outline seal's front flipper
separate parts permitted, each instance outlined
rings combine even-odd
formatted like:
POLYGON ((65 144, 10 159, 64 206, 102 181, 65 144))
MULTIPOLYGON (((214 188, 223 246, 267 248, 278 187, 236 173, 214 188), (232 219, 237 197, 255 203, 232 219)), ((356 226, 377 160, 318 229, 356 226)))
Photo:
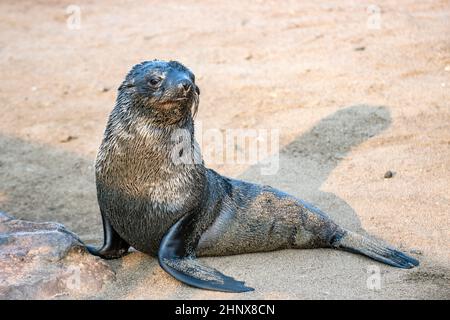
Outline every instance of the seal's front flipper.
POLYGON ((159 255, 159 260, 161 267, 175 278, 180 281, 191 286, 203 289, 227 292, 240 292, 253 291, 254 288, 246 287, 243 281, 238 281, 231 277, 225 275, 213 268, 201 264, 195 257, 173 258, 163 258, 159 255))
POLYGON ((104 245, 100 248, 95 248, 91 246, 86 246, 87 250, 92 254, 100 257, 104 259, 114 259, 119 258, 123 256, 127 253, 130 246, 126 241, 121 238, 119 234, 115 231, 108 219, 102 211, 102 216, 104 235, 104 245))
POLYGON ((161 241, 158 254, 159 265, 167 272, 180 281, 191 286, 203 289, 227 292, 241 292, 252 291, 255 289, 244 286, 244 282, 238 281, 231 277, 225 275, 213 268, 203 265, 195 257, 194 251, 198 241, 194 227, 198 222, 196 223, 191 215, 188 214, 183 217, 171 227, 161 241))

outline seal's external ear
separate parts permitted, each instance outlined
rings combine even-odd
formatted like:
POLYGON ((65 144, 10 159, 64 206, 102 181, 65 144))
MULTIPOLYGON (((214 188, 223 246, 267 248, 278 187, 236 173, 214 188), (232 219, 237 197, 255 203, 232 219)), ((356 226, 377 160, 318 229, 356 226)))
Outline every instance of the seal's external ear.
POLYGON ((195 88, 196 87, 195 89, 197 94, 200 95, 200 90, 198 86, 196 84, 195 88))
POLYGON ((126 80, 119 86, 118 90, 121 91, 123 89, 134 87, 134 80, 129 81, 127 80, 126 80))

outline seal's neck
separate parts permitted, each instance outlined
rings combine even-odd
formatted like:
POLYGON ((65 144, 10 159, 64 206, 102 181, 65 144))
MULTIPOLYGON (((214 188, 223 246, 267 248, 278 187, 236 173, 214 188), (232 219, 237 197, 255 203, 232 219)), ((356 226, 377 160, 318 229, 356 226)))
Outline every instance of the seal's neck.
MULTIPOLYGON (((126 157, 144 160, 146 153, 152 153, 152 159, 158 158, 165 159, 167 163, 177 157, 184 157, 182 163, 190 162, 186 157, 193 156, 196 144, 194 136, 194 122, 190 113, 181 120, 173 123, 168 123, 160 121, 161 119, 155 118, 151 108, 146 108, 142 106, 131 105, 118 99, 117 103, 109 118, 104 137, 101 149, 112 147, 118 150, 126 157)), ((200 162, 196 160, 195 163, 200 162)))

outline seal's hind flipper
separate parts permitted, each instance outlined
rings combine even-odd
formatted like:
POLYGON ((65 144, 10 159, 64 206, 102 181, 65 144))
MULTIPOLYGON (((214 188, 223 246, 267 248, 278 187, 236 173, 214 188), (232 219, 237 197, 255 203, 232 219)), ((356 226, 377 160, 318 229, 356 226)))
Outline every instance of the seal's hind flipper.
POLYGON ((342 238, 332 245, 335 248, 351 252, 365 255, 375 260, 398 268, 409 269, 420 265, 418 260, 403 253, 382 243, 350 231, 346 231, 342 238))
POLYGON ((191 286, 203 289, 227 292, 241 292, 252 291, 255 289, 244 286, 244 282, 238 281, 231 277, 225 275, 213 268, 203 265, 195 258, 194 249, 197 243, 195 233, 193 229, 192 217, 188 214, 182 218, 171 227, 161 241, 158 253, 158 259, 161 267, 175 278, 180 281, 191 286))

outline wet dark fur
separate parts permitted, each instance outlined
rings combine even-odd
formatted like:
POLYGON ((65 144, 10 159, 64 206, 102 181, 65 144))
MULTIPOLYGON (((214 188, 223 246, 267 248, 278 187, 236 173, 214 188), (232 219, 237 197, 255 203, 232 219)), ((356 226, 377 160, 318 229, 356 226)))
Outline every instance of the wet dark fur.
POLYGON ((205 167, 202 161, 186 164, 174 164, 170 157, 178 142, 172 138, 179 128, 187 131, 193 142, 183 152, 190 152, 193 157, 201 158, 195 145, 193 115, 197 108, 199 91, 192 73, 178 62, 151 61, 139 64, 132 69, 120 87, 116 104, 110 116, 96 162, 96 175, 99 205, 103 214, 107 217, 118 234, 134 248, 152 255, 156 255, 162 238, 168 229, 185 214, 192 213, 192 226, 199 242, 195 249, 195 255, 224 255, 275 250, 287 248, 307 248, 332 247, 359 252, 383 262, 402 267, 411 267, 417 264, 415 260, 406 256, 398 258, 399 252, 373 240, 357 235, 338 226, 324 213, 301 200, 270 187, 227 178, 205 167), (177 72, 189 78, 195 88, 186 99, 169 102, 179 97, 173 83, 164 83, 164 87, 157 90, 148 82, 155 72, 177 72))

